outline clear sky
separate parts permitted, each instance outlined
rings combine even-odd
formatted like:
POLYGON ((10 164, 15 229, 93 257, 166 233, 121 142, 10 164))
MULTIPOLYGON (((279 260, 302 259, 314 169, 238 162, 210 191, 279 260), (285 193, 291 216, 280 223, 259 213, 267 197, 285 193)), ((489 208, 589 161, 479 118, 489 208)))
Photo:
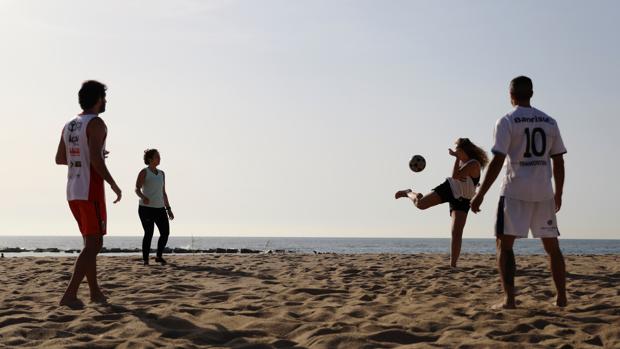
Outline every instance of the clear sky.
MULTIPOLYGON (((468 137, 489 151, 495 120, 511 110, 507 90, 510 79, 523 73, 534 79, 535 96, 532 103, 558 120, 568 150, 564 206, 557 219, 564 238, 617 238, 619 116, 620 46, 617 23, 620 1, 196 1, 45 1, 5 0, 0 2, 0 179, 0 235, 65 235, 80 234, 65 201, 66 168, 53 164, 62 125, 80 111, 76 95, 82 80, 97 79, 109 85, 107 112, 101 115, 108 125, 108 167, 125 193, 122 202, 112 206, 112 192, 108 190, 109 235, 141 235, 134 185, 145 147, 160 148, 171 203, 177 217, 172 226, 172 235, 323 236, 368 237, 449 237, 450 219, 446 205, 420 212, 407 200, 394 201, 394 191, 407 188, 428 191, 449 176, 453 160, 446 151, 457 137, 468 137), (427 170, 414 175, 406 165, 414 153, 427 158, 427 170)), ((481 214, 469 216, 464 237, 491 237, 499 187, 498 182, 486 197, 481 214)))

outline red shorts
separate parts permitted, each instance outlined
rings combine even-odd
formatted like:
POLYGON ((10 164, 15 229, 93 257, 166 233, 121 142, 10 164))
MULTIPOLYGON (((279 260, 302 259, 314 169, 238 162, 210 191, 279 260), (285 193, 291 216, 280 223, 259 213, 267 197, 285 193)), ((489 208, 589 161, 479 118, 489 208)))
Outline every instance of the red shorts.
POLYGON ((83 236, 101 235, 101 236, 106 234, 106 223, 107 219, 105 201, 75 200, 71 200, 69 204, 70 209, 78 224, 80 231, 83 236))

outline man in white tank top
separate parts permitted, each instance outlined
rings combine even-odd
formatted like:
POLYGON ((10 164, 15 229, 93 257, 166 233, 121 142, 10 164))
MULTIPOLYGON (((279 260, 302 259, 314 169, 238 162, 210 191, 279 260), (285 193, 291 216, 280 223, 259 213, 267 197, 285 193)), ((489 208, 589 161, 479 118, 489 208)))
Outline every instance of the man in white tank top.
POLYGON ((96 257, 101 249, 103 242, 103 237, 106 233, 106 210, 103 181, 108 182, 117 196, 115 203, 121 200, 121 191, 114 181, 105 164, 105 141, 107 134, 107 127, 103 121, 98 115, 104 112, 106 103, 105 94, 106 86, 98 82, 92 80, 84 82, 78 94, 81 107, 83 111, 64 125, 56 156, 56 164, 68 166, 67 197, 70 209, 83 236, 84 246, 75 264, 74 272, 69 284, 59 304, 71 307, 82 307, 83 303, 77 298, 77 292, 80 284, 86 276, 89 285, 91 302, 106 302, 105 298, 97 283, 96 257))
POLYGON ((473 212, 477 213, 485 195, 499 174, 506 161, 506 173, 501 190, 501 195, 497 211, 496 232, 498 260, 498 266, 505 295, 505 301, 496 307, 515 308, 514 280, 516 269, 513 245, 516 238, 527 238, 529 230, 535 238, 540 238, 549 257, 552 274, 557 291, 556 306, 565 307, 567 303, 565 284, 565 262, 558 241, 559 231, 557 226, 556 213, 561 208, 564 179, 564 163, 563 156, 566 152, 557 123, 554 119, 530 105, 530 100, 533 95, 532 81, 523 75, 512 80, 510 90, 511 101, 515 109, 497 121, 494 135, 493 158, 477 195, 472 199, 471 206, 473 212), (553 176, 555 191, 551 181, 553 176))

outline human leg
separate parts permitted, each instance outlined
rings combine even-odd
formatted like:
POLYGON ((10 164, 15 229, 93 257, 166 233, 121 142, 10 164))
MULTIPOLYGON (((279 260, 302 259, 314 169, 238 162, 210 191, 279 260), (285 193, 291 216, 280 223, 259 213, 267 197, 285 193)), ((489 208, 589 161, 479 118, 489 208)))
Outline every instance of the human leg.
POLYGON ((102 247, 103 243, 103 236, 94 235, 96 236, 85 236, 84 239, 85 246, 89 245, 92 251, 92 259, 87 263, 86 267, 85 274, 89 287, 91 300, 97 302, 105 302, 106 298, 102 292, 98 284, 97 269, 96 262, 96 258, 102 247))
POLYGON ((440 196, 436 192, 431 192, 431 193, 424 195, 418 193, 414 193, 417 194, 411 198, 413 202, 416 207, 422 210, 438 205, 444 202, 440 196))
POLYGON ((161 209, 158 213, 155 222, 158 228, 160 235, 158 242, 157 252, 156 257, 161 259, 168 240, 169 234, 169 221, 165 209, 161 209))
POLYGON ((151 243, 155 225, 153 217, 149 207, 139 206, 139 216, 143 227, 144 233, 142 244, 142 250, 144 265, 148 264, 151 243))
POLYGON ((553 279, 557 292, 556 306, 563 307, 567 306, 566 285, 566 275, 564 258, 559 246, 559 242, 557 238, 541 238, 545 250, 549 258, 550 267, 553 279))
POLYGON ((68 305, 70 306, 78 302, 77 293, 80 285, 84 278, 88 276, 89 287, 91 292, 91 299, 94 295, 98 297, 103 296, 97 284, 96 277, 96 257, 101 248, 102 236, 84 236, 84 247, 80 253, 76 261, 73 274, 68 286, 60 302, 60 305, 68 305))
POLYGON ((452 226, 451 233, 452 237, 451 242, 451 266, 456 268, 460 254, 462 243, 462 236, 467 217, 467 212, 456 210, 452 210, 451 214, 452 220, 452 226))
POLYGON ((509 235, 501 235, 496 238, 497 256, 497 265, 500 276, 500 280, 504 291, 505 299, 501 307, 510 309, 516 307, 515 301, 514 284, 514 280, 516 272, 516 263, 513 250, 514 241, 516 237, 509 235))

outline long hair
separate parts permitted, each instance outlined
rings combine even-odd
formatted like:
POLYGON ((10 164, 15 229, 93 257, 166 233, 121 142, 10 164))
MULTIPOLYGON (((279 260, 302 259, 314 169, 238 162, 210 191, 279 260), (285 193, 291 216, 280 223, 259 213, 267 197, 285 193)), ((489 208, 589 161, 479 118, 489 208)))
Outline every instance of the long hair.
POLYGON ((461 149, 467 154, 470 159, 476 159, 480 164, 483 169, 489 162, 488 156, 485 151, 481 148, 477 146, 467 138, 459 138, 456 143, 456 146, 461 149))

